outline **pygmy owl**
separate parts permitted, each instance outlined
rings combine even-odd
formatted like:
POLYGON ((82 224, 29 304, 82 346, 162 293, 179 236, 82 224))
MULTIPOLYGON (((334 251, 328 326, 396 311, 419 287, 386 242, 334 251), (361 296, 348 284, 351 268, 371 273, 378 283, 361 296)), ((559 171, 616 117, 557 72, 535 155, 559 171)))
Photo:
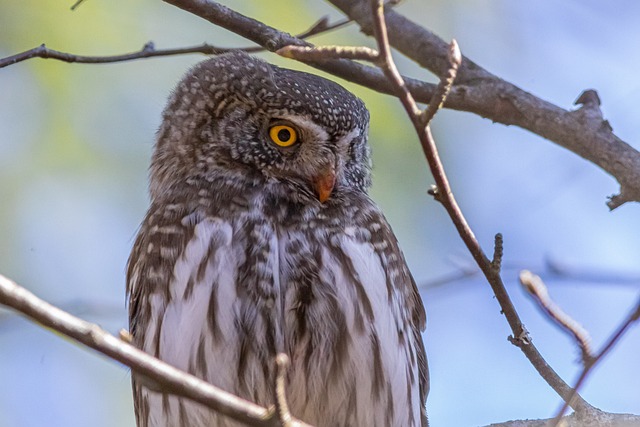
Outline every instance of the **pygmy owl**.
MULTIPOLYGON (((189 71, 170 97, 157 138, 150 171, 150 205, 134 245, 127 272, 131 335, 136 347, 236 395, 265 406, 272 405, 276 354, 285 352, 291 362, 285 383, 292 415, 318 427, 407 427, 428 425, 424 405, 429 386, 427 363, 421 335, 426 316, 416 287, 389 223, 367 193, 370 182, 370 152, 367 142, 369 114, 362 101, 337 84, 314 75, 277 67, 239 52, 204 61, 189 71)), ((137 426, 237 426, 237 423, 198 404, 163 392, 148 380, 134 375, 133 386, 137 426)))

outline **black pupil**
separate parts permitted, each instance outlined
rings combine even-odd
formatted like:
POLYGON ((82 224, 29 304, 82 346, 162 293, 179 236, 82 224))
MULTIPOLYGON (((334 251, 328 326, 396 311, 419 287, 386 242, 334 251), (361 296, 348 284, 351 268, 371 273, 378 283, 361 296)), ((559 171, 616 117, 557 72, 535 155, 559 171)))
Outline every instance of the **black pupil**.
POLYGON ((284 142, 288 142, 290 140, 291 136, 291 132, 287 129, 283 129, 279 130, 277 135, 279 140, 284 142))

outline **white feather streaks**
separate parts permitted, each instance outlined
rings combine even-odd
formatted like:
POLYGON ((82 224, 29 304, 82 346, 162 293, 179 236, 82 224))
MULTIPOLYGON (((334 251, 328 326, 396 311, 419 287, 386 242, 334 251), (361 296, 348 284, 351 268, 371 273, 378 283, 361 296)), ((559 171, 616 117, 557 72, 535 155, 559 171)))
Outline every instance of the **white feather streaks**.
MULTIPOLYGON (((171 299, 165 306, 159 297, 151 297, 152 322, 146 336, 145 350, 154 353, 148 342, 160 329, 159 357, 173 365, 191 372, 222 388, 262 404, 272 403, 270 382, 259 356, 242 347, 238 325, 254 320, 259 330, 273 328, 273 345, 277 351, 287 352, 292 360, 287 386, 292 414, 319 427, 411 427, 420 425, 420 402, 416 360, 410 360, 408 346, 417 352, 412 333, 401 319, 407 314, 398 288, 389 295, 386 270, 372 244, 358 240, 359 229, 350 226, 343 234, 315 234, 316 241, 310 242, 309 237, 293 230, 276 232, 262 222, 248 236, 263 243, 256 251, 264 255, 264 263, 246 267, 247 242, 233 241, 239 227, 247 228, 246 218, 229 222, 216 218, 205 218, 195 226, 194 234, 176 263, 170 288, 171 299), (320 270, 311 286, 312 300, 308 304, 305 318, 311 331, 298 336, 300 318, 296 311, 301 304, 298 286, 292 279, 298 271, 299 254, 286 252, 294 240, 303 243, 299 253, 312 254, 310 245, 321 247, 319 260, 306 259, 320 270), (255 306, 241 303, 243 296, 237 294, 240 268, 248 268, 259 272, 257 277, 271 277, 270 292, 275 301, 266 304, 268 318, 263 319, 255 306), (238 360, 244 352, 246 359, 244 369, 238 368, 238 360), (214 315, 210 309, 211 300, 215 300, 214 315)), ((195 404, 144 390, 150 406, 150 426, 232 426, 236 425, 195 404)), ((258 332, 249 339, 259 348, 268 349, 267 337, 258 332)))

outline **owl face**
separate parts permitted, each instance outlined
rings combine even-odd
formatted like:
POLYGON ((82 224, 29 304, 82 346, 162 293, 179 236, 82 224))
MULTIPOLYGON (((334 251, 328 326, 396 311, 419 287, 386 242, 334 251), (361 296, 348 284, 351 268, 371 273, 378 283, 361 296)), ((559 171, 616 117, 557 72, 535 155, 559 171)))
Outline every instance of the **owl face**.
POLYGON ((193 180, 212 180, 219 176, 233 175, 294 186, 324 202, 334 193, 345 189, 366 191, 370 184, 370 161, 367 135, 369 115, 362 101, 337 84, 317 76, 277 67, 242 53, 232 53, 202 62, 190 71, 178 85, 165 110, 163 124, 159 132, 151 170, 151 197, 160 197, 172 188, 193 180))

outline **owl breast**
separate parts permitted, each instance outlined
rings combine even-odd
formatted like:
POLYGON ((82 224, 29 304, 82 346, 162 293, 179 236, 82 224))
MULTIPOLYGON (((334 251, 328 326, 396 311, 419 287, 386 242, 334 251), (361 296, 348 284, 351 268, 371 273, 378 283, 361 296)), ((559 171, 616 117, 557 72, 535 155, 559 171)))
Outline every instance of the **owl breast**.
MULTIPOLYGON (((134 338, 144 350, 225 390, 265 406, 273 404, 272 387, 276 353, 286 353, 291 361, 287 379, 288 400, 293 415, 318 427, 353 426, 421 426, 421 404, 418 351, 422 348, 413 330, 406 283, 410 278, 394 242, 379 237, 388 226, 373 203, 361 195, 361 203, 298 207, 257 196, 250 204, 240 203, 232 206, 233 214, 201 206, 151 213, 146 220, 154 222, 155 237, 136 245, 164 260, 158 264, 170 269, 169 281, 145 292, 144 301, 137 301, 140 315, 150 320, 143 330, 136 328, 134 338), (165 217, 169 223, 179 218, 179 226, 162 225, 165 217), (175 244, 183 249, 168 251, 175 244)), ((134 384, 139 410, 150 426, 236 426, 233 422, 194 403, 134 384)), ((133 265, 132 280, 139 280, 148 265, 133 265)))

